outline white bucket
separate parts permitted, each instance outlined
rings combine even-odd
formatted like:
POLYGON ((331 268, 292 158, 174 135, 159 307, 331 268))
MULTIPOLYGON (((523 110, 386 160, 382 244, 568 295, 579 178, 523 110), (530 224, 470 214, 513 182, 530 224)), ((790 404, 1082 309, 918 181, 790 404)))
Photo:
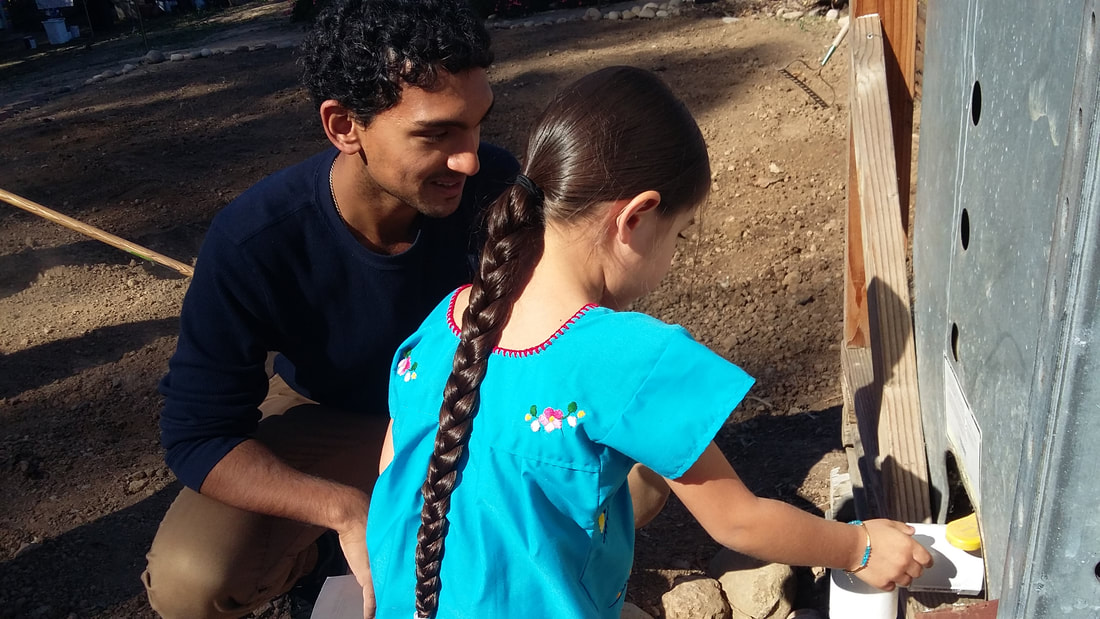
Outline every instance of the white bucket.
POLYGON ((898 619, 898 592, 896 588, 890 592, 881 591, 846 573, 842 570, 832 569, 829 598, 829 619, 898 619))
POLYGON ((66 26, 64 18, 52 18, 41 22, 46 31, 50 45, 59 45, 69 41, 69 31, 66 26))

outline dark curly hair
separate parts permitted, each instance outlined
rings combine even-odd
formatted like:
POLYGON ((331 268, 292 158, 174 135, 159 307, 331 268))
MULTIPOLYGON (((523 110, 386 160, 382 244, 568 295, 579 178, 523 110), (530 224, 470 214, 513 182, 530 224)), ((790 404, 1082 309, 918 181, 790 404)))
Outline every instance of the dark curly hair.
POLYGON ((483 23, 464 0, 332 0, 319 16, 302 44, 299 62, 302 69, 302 80, 316 106, 329 99, 338 101, 350 110, 361 123, 369 123, 375 115, 397 104, 403 83, 422 88, 432 88, 441 69, 452 74, 476 67, 487 68, 493 60, 488 32, 483 23))

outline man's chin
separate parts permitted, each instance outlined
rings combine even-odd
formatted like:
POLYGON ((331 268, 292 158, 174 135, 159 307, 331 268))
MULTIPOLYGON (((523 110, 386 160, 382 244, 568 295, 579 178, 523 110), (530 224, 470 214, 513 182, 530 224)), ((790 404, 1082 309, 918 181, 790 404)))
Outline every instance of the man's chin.
POLYGON ((461 201, 461 194, 452 198, 444 200, 437 199, 423 199, 419 201, 416 207, 417 211, 426 216, 434 218, 442 218, 450 216, 457 211, 461 201))

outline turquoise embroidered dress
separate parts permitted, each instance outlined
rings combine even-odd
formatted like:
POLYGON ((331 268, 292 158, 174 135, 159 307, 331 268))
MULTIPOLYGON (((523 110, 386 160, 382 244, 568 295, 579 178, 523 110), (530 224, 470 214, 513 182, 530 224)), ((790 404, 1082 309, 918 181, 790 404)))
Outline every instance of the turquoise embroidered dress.
MULTIPOLYGON (((639 314, 587 305, 541 346, 523 351, 498 349, 491 356, 462 471, 452 496, 442 573, 438 619, 530 617, 577 618, 619 618, 633 558, 634 535, 632 505, 625 479, 637 461, 667 478, 678 478, 693 465, 752 384, 753 378, 694 340, 685 330, 639 314)), ((442 393, 458 342, 452 295, 443 301, 397 352, 391 369, 390 408, 393 419, 394 459, 374 487, 369 516, 367 540, 380 619, 409 619, 415 615, 415 546, 422 502, 421 491, 434 441, 442 393)))

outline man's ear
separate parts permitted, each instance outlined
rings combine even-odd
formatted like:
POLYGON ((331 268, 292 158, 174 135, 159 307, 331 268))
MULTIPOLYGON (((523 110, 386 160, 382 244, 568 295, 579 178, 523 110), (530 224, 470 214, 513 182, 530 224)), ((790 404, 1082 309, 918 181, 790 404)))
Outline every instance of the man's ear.
POLYGON ((614 231, 617 241, 626 245, 632 245, 641 225, 658 216, 657 208, 661 200, 660 193, 654 190, 647 190, 624 202, 620 201, 615 204, 622 205, 614 217, 614 231))
POLYGON ((351 111, 335 100, 330 99, 321 103, 319 111, 323 128, 330 142, 338 149, 345 154, 355 154, 361 150, 360 135, 358 130, 363 127, 354 117, 351 111))

